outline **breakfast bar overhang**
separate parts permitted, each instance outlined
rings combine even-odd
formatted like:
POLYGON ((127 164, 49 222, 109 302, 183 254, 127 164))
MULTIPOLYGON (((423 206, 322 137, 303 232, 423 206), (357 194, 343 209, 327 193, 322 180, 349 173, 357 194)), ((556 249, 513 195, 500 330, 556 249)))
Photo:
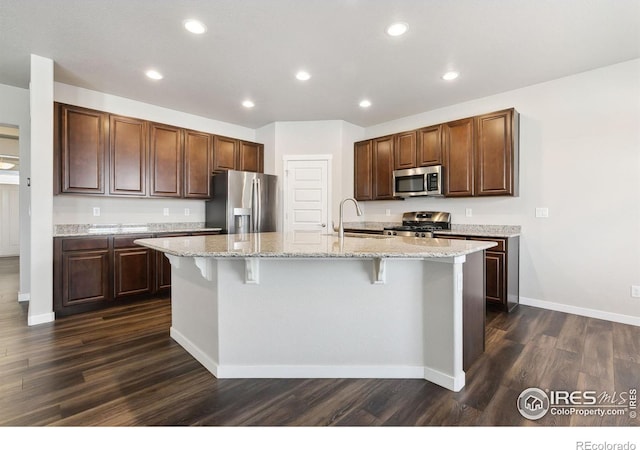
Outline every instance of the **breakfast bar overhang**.
POLYGON ((464 240, 425 239, 356 235, 342 238, 317 232, 300 231, 288 233, 268 233, 140 239, 136 243, 165 253, 171 262, 172 292, 172 314, 171 337, 218 378, 423 378, 453 391, 459 391, 465 384, 463 352, 484 349, 484 251, 495 243, 464 240))

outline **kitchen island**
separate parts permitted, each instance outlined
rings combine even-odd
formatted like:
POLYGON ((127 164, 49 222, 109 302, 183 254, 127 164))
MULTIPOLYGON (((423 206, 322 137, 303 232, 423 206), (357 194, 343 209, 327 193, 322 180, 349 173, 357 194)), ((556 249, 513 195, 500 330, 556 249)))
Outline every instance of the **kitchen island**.
POLYGON ((316 232, 299 231, 290 233, 269 233, 142 239, 134 242, 165 253, 171 262, 172 286, 172 317, 171 336, 218 378, 422 378, 457 392, 465 385, 464 352, 484 349, 484 250, 496 245, 492 242, 357 235, 346 235, 344 239, 316 232))

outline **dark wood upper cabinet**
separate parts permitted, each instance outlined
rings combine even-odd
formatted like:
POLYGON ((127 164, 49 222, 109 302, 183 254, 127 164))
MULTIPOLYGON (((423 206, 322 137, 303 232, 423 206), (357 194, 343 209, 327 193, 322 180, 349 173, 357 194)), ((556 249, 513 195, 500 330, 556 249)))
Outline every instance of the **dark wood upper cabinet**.
POLYGON ((147 153, 147 138, 145 121, 131 118, 111 115, 109 128, 110 150, 110 194, 142 196, 146 195, 147 153))
POLYGON ((212 171, 212 152, 213 138, 210 134, 189 130, 185 130, 184 135, 184 168, 185 186, 184 197, 189 198, 209 198, 210 194, 210 179, 212 171))
POLYGON ((264 170, 264 163, 263 159, 264 151, 264 146, 261 144, 243 141, 240 141, 239 145, 238 166, 238 170, 262 173, 264 170))
POLYGON ((518 132, 518 114, 513 109, 509 109, 476 117, 476 155, 475 162, 476 184, 476 195, 482 196, 499 195, 518 195, 518 138, 514 139, 518 132))
POLYGON ((393 199, 393 181, 394 159, 394 136, 388 136, 379 138, 373 140, 373 195, 374 199, 393 199))
POLYGON ((372 141, 368 140, 366 141, 356 142, 354 146, 354 198, 358 200, 373 200, 373 189, 372 185, 373 173, 373 164, 372 141))
POLYGON ((57 104, 55 109, 56 135, 55 143, 56 153, 56 166, 59 167, 61 181, 59 190, 64 193, 105 194, 105 178, 107 134, 108 115, 101 112, 73 106, 57 104))
POLYGON ((237 139, 230 138, 219 136, 214 136, 213 163, 213 172, 231 170, 235 170, 237 167, 237 163, 239 143, 237 139))
POLYGON ((446 172, 444 179, 445 189, 445 195, 450 197, 459 196, 474 196, 474 118, 468 118, 443 124, 444 143, 444 165, 446 172))
POLYGON ((394 165, 395 169, 399 169, 416 168, 416 148, 417 134, 414 130, 409 132, 401 133, 395 135, 394 150, 394 165))
POLYGON ((149 138, 150 172, 150 196, 173 197, 182 197, 182 192, 183 155, 182 146, 182 133, 180 128, 170 126, 161 124, 149 123, 149 138))
POLYGON ((442 133, 442 126, 440 125, 433 126, 422 128, 417 131, 417 166, 429 166, 442 164, 442 141, 441 137, 442 133))
POLYGON ((262 173, 264 169, 264 145, 134 118, 54 102, 54 194, 70 193, 121 196, 207 199, 210 195, 210 179, 213 172, 229 170, 244 170, 262 173))

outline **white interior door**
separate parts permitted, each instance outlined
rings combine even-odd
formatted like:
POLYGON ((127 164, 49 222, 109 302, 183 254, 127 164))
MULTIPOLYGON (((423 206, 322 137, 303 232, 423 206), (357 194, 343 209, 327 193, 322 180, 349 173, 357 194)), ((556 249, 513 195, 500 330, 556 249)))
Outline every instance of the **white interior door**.
POLYGON ((19 256, 19 185, 0 184, 0 256, 19 256))
POLYGON ((326 230, 330 233, 330 210, 329 206, 330 196, 330 167, 331 159, 330 155, 321 155, 316 157, 299 157, 293 156, 285 157, 285 190, 284 194, 285 202, 284 208, 285 216, 285 231, 326 230))

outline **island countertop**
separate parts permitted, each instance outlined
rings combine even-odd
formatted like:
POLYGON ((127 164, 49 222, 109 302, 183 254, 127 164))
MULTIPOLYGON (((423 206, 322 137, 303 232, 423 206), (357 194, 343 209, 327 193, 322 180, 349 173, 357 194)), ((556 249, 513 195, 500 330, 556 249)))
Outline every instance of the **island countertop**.
POLYGON ((138 239, 134 243, 178 257, 253 258, 435 258, 457 257, 484 250, 496 246, 493 242, 482 241, 437 239, 349 234, 345 233, 344 239, 340 240, 337 235, 318 232, 301 231, 285 233, 280 232, 163 238, 138 239))

